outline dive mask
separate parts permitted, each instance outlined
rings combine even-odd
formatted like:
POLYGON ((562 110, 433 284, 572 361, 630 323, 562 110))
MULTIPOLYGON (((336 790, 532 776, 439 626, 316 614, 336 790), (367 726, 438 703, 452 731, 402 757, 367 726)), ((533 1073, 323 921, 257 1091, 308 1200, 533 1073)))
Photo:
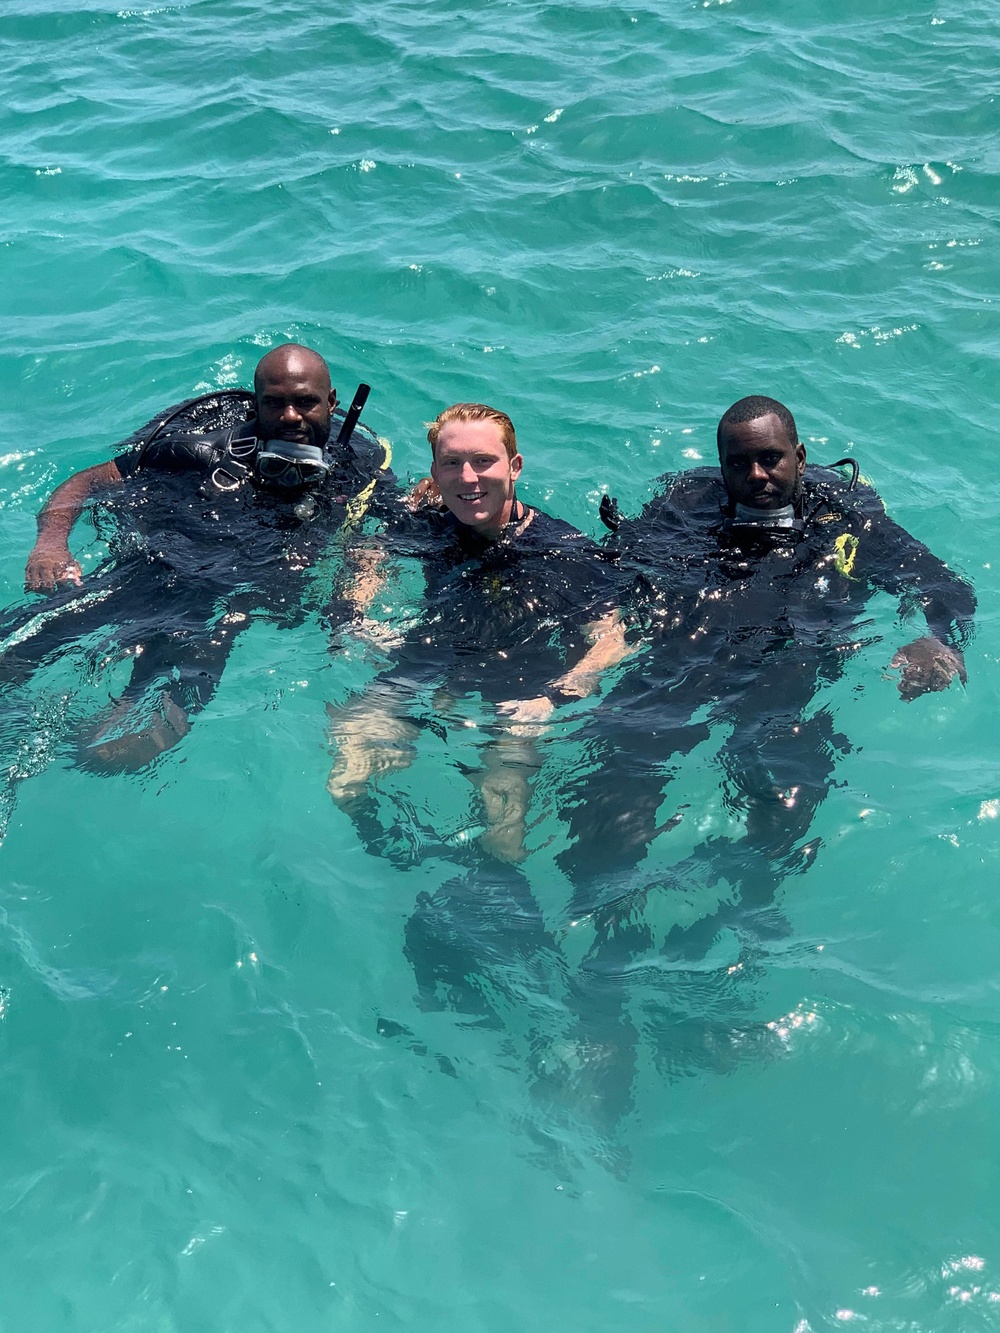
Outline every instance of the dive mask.
POLYGON ((287 440, 274 439, 262 443, 256 458, 256 471, 261 480, 271 485, 290 490, 304 488, 321 481, 330 468, 321 447, 287 440))

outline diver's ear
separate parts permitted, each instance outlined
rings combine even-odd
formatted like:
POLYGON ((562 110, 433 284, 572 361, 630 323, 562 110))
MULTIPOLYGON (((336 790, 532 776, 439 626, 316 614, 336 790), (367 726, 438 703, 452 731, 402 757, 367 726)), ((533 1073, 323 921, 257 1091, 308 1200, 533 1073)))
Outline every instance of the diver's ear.
POLYGON ((512 479, 515 480, 519 477, 523 466, 523 457, 518 453, 513 456, 510 461, 510 467, 512 479))
POLYGON ((797 474, 800 478, 804 473, 806 462, 806 453, 804 445, 800 443, 796 447, 797 469, 797 474))
POLYGON ((328 399, 328 403, 331 413, 335 410, 338 402, 337 394, 335 388, 331 388, 328 399))

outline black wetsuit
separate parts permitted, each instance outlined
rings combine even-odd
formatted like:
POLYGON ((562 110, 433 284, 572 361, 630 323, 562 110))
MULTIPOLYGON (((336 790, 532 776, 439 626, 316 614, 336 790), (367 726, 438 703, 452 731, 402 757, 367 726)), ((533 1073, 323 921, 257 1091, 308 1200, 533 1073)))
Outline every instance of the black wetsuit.
POLYGON ((390 552, 420 561, 425 583, 422 614, 397 653, 388 680, 443 687, 452 696, 478 695, 487 702, 534 698, 547 693, 552 682, 582 658, 590 645, 584 629, 616 606, 615 569, 601 549, 572 526, 537 509, 520 511, 499 539, 485 539, 446 510, 428 507, 397 521, 386 538, 390 552))
POLYGON ((648 631, 648 647, 593 719, 589 734, 599 769, 586 783, 571 821, 575 842, 560 859, 591 905, 601 894, 595 882, 605 876, 612 894, 618 872, 632 868, 656 833, 656 817, 672 757, 688 753, 718 722, 733 728, 720 753, 732 804, 746 811, 746 850, 754 850, 756 871, 786 855, 808 829, 813 813, 829 788, 838 739, 828 710, 802 716, 818 686, 839 676, 849 655, 871 637, 861 618, 872 593, 880 589, 924 610, 932 634, 959 648, 966 644, 976 603, 972 588, 887 516, 876 492, 863 485, 853 490, 834 472, 809 466, 805 473, 798 527, 769 534, 729 526, 726 493, 718 469, 702 469, 663 479, 663 489, 634 520, 623 523, 614 541, 623 564, 638 576, 634 608, 648 631))
MULTIPOLYGON (((584 629, 617 605, 617 572, 600 547, 568 524, 535 508, 528 524, 520 507, 500 539, 487 540, 443 510, 430 507, 400 518, 386 539, 396 555, 420 561, 425 585, 424 610, 377 686, 395 711, 416 714, 413 695, 442 690, 453 699, 477 696, 487 704, 550 695, 552 682, 578 662, 590 646, 584 629)), ((494 1013, 499 996, 520 990, 523 974, 557 952, 523 872, 466 843, 459 859, 476 858, 471 873, 446 882, 433 896, 422 893, 406 928, 406 950, 425 1006, 445 1002, 467 1013, 494 1013)), ((371 807, 362 804, 351 811, 368 846, 374 846, 380 829, 371 819, 371 807)), ((537 765, 527 742, 503 763, 537 765)))
POLYGON ((837 679, 851 653, 871 640, 872 628, 863 618, 872 593, 881 589, 925 610, 933 634, 960 649, 968 638, 976 601, 970 586, 884 514, 882 503, 868 486, 852 490, 830 470, 808 467, 797 527, 779 532, 730 527, 726 492, 718 469, 703 469, 661 479, 662 489, 635 520, 623 522, 612 543, 635 588, 624 609, 645 629, 646 645, 579 734, 590 751, 569 817, 572 843, 557 859, 574 884, 570 918, 590 917, 595 938, 568 988, 582 1042, 609 1053, 597 1104, 628 1108, 637 1035, 629 1009, 633 978, 644 981, 643 1011, 657 1066, 670 1072, 698 1065, 726 1068, 739 1053, 767 1043, 768 1031, 734 1026, 760 941, 788 930, 773 901, 783 876, 810 863, 813 844, 800 845, 831 784, 836 754, 846 746, 827 707, 805 713, 819 685, 837 679), (644 874, 638 864, 657 832, 658 812, 674 763, 719 728, 726 736, 718 753, 727 805, 745 813, 744 837, 708 837, 665 874, 644 874), (651 891, 716 889, 728 884, 717 911, 655 940, 644 911, 651 891), (684 964, 701 959, 725 926, 736 927, 745 944, 738 973, 684 964))
MULTIPOLYGON (((255 435, 251 396, 241 391, 185 403, 147 424, 127 440, 115 461, 125 483, 102 494, 95 516, 99 532, 110 545, 111 558, 79 588, 59 593, 0 627, 4 635, 36 618, 40 625, 0 655, 0 683, 24 681, 39 664, 87 634, 105 632, 112 655, 134 654, 133 672, 124 699, 139 701, 149 691, 168 694, 188 715, 204 707, 213 694, 236 636, 257 612, 288 626, 300 620, 307 571, 331 546, 331 540, 354 530, 366 514, 378 511, 394 484, 383 445, 365 427, 358 427, 345 447, 335 446, 336 418, 326 452, 332 467, 317 490, 288 496, 259 488, 250 481, 255 435), (247 446, 234 451, 233 440, 247 446)), ((342 603, 327 607, 332 618, 351 614, 342 603)))

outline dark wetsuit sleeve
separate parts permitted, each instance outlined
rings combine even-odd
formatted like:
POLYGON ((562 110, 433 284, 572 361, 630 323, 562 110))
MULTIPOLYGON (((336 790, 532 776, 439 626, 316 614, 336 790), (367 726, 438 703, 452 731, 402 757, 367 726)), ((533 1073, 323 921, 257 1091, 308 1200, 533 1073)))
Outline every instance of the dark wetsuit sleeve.
POLYGON ((920 606, 932 633, 943 641, 962 648, 970 640, 977 601, 971 585, 889 517, 873 492, 867 492, 855 513, 850 527, 858 539, 857 552, 859 570, 873 585, 901 598, 905 606, 920 606))

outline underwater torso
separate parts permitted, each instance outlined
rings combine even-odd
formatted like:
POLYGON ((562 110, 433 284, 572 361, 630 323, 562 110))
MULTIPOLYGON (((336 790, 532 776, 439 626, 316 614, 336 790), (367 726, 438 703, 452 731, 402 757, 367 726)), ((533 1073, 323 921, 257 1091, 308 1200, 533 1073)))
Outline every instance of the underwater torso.
POLYGON ((514 520, 500 538, 487 541, 446 511, 430 508, 412 516, 392 538, 396 553, 421 560, 425 582, 425 610, 398 655, 399 668, 445 684, 453 693, 478 693, 490 700, 535 696, 584 654, 588 645, 584 629, 616 605, 614 574, 598 546, 568 524, 534 508, 514 520))
MULTIPOLYGON (((106 511, 111 521, 104 533, 118 556, 135 551, 180 577, 194 577, 227 586, 266 582, 301 572, 328 550, 333 536, 357 525, 393 484, 384 447, 368 429, 359 425, 344 445, 327 444, 328 469, 320 485, 301 492, 262 488, 251 480, 246 460, 252 465, 255 446, 254 422, 242 403, 242 420, 228 421, 214 429, 204 429, 204 415, 194 424, 182 414, 149 441, 147 426, 130 438, 117 461, 126 483, 109 494, 106 511)), ((235 414, 237 406, 229 395, 220 395, 221 408, 207 416, 207 422, 235 414)))
POLYGON ((713 664, 751 680, 763 661, 780 650, 817 665, 824 658, 831 667, 870 633, 861 622, 866 603, 877 588, 922 604, 943 637, 961 640, 976 603, 970 589, 936 557, 889 518, 875 492, 868 485, 851 489, 836 473, 809 466, 805 476, 799 515, 793 526, 741 525, 730 520, 724 484, 717 469, 701 469, 664 479, 664 488, 635 520, 623 523, 613 543, 626 569, 636 577, 633 605, 655 645, 676 655, 677 664, 695 669, 713 664))

